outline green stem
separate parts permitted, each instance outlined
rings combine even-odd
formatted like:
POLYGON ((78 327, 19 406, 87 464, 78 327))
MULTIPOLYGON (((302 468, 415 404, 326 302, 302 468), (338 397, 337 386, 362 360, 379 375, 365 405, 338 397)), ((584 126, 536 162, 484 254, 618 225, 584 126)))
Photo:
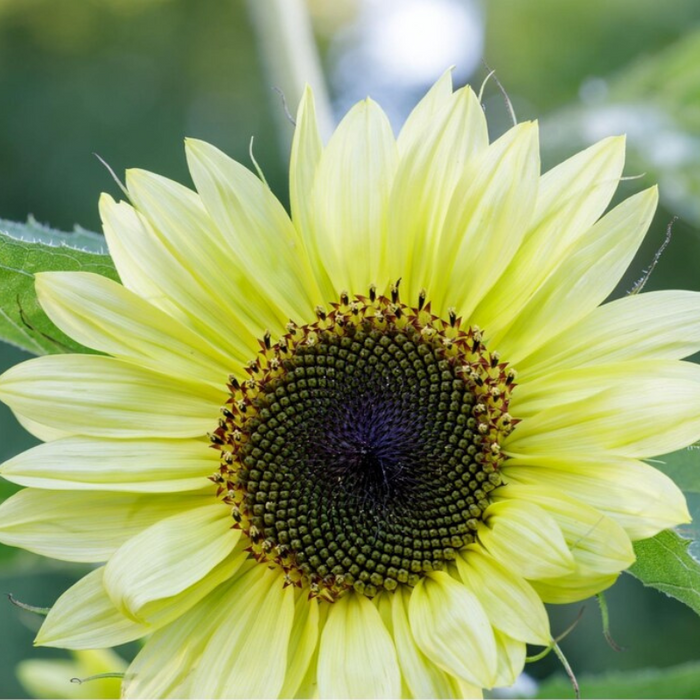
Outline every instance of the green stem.
POLYGON ((284 158, 288 157, 292 134, 291 126, 280 97, 272 92, 273 87, 280 90, 293 114, 302 96, 306 83, 310 85, 314 92, 319 128, 323 137, 327 138, 333 130, 333 118, 320 60, 307 7, 304 0, 248 0, 249 14, 257 35, 258 44, 269 83, 271 96, 276 100, 276 107, 273 111, 278 121, 278 131, 284 158))

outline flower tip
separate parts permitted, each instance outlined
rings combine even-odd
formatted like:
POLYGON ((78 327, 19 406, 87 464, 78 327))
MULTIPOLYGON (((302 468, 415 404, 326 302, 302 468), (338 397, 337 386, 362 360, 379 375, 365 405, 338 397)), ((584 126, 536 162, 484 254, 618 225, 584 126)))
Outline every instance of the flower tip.
POLYGON ((104 221, 107 213, 117 206, 117 203, 114 199, 109 193, 104 192, 100 194, 98 202, 98 207, 102 220, 104 221))
POLYGON ((191 137, 185 137, 184 141, 186 153, 195 153, 200 152, 210 145, 199 139, 191 137))

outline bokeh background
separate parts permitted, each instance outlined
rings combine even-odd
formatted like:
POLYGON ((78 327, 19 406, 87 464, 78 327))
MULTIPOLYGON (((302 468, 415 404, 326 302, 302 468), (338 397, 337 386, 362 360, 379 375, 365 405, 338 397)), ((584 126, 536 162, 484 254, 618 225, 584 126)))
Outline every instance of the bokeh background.
MULTIPOLYGON (((368 93, 384 105, 397 129, 418 97, 451 64, 457 83, 471 82, 478 88, 490 69, 495 69, 519 119, 541 119, 544 168, 603 136, 627 132, 630 146, 626 175, 640 177, 621 183, 619 198, 659 181, 663 202, 646 243, 616 294, 624 294, 643 273, 663 241, 668 222, 677 215, 672 240, 646 288, 700 288, 700 32, 700 4, 695 0, 596 0, 564 3, 559 0, 309 0, 309 7, 336 117, 368 93)), ((76 224, 98 231, 97 199, 101 190, 119 194, 107 171, 92 154, 97 153, 119 173, 132 166, 150 169, 189 184, 182 145, 183 136, 205 138, 248 165, 250 137, 255 136, 255 156, 274 191, 287 202, 286 147, 292 132, 258 51, 259 45, 245 0, 0 0, 0 218, 24 220, 29 216, 69 231, 76 224)), ((608 595, 613 635, 626 651, 616 652, 604 641, 596 601, 587 602, 580 622, 562 645, 578 677, 620 670, 659 668, 700 659, 700 620, 690 610, 624 575, 608 595)), ((0 546, 0 589, 34 605, 49 605, 86 570, 0 546)), ((15 666, 24 658, 68 656, 62 652, 31 648, 37 620, 0 599, 0 697, 27 697, 15 677, 15 666)), ((4 406, 0 406, 0 459, 5 459, 33 444, 4 406)), ((486 85, 484 103, 493 137, 510 124, 509 111, 495 81, 486 85)), ((581 605, 552 609, 554 632, 562 631, 577 617, 581 605)), ((538 681, 562 670, 553 655, 526 669, 538 681)), ((0 371, 27 356, 5 345, 0 348, 0 371)), ((13 493, 12 485, 1 483, 0 498, 13 493)), ((700 698, 700 681, 686 693, 700 698)))

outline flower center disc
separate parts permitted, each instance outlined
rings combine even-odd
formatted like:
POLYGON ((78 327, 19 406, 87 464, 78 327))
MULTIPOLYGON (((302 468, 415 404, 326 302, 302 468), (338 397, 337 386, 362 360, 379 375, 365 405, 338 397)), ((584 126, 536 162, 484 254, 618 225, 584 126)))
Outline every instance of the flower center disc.
POLYGON ((390 299, 371 294, 351 302, 345 293, 329 314, 319 308, 317 322, 303 326, 289 325, 287 335, 274 347, 267 336, 259 357, 247 367, 251 378, 242 384, 232 379, 231 398, 211 439, 222 455, 221 470, 213 477, 224 500, 231 505, 235 522, 249 535, 256 558, 283 566, 290 581, 333 599, 350 587, 370 597, 401 584, 415 585, 424 572, 443 568, 459 549, 472 542, 490 493, 501 481, 497 470, 502 460, 499 443, 515 424, 507 412, 514 376, 496 355, 485 350, 478 328, 462 329, 454 313, 446 323, 430 313, 430 305, 412 309, 400 303, 396 290, 390 299))

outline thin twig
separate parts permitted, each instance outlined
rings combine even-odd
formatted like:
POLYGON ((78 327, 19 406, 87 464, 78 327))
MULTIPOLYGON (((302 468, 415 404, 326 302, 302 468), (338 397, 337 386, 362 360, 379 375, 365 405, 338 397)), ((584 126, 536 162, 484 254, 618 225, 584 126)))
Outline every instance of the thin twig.
POLYGON ((615 651, 620 652, 624 651, 624 648, 617 644, 610 633, 609 614, 606 598, 602 592, 596 595, 600 607, 604 636, 607 642, 615 651))
POLYGON ((628 293, 628 295, 635 295, 642 291, 649 280, 661 257, 671 240, 672 236, 672 230, 675 223, 678 219, 678 217, 674 216, 667 226, 665 238, 663 242, 655 254, 651 264, 648 269, 645 270, 642 277, 636 282, 628 293))
POLYGON ((487 80, 492 76, 503 96, 505 103, 513 124, 515 127, 518 123, 514 108, 507 92, 497 76, 496 71, 491 69, 489 65, 484 61, 482 61, 486 69, 490 71, 489 75, 487 76, 487 80))
POLYGON ((12 603, 11 604, 25 611, 40 615, 45 617, 50 611, 50 607, 40 607, 27 604, 20 601, 15 598, 12 593, 7 593, 8 600, 12 603))
POLYGON ((123 679, 125 675, 124 672, 107 672, 105 673, 97 674, 83 678, 82 679, 77 677, 71 678, 69 682, 81 685, 86 682, 97 680, 108 679, 112 678, 123 679))
POLYGON ((564 668, 566 673, 570 680, 577 700, 580 700, 581 696, 580 691, 580 687, 571 667, 569 663, 558 644, 555 643, 553 648, 564 668))

